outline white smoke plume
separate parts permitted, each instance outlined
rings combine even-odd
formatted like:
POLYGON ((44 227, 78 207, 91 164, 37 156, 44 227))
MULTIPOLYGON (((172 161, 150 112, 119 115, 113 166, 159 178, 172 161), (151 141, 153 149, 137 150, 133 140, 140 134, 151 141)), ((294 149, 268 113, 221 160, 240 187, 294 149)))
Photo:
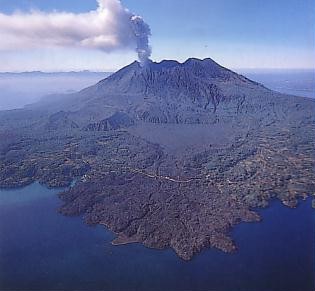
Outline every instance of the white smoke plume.
POLYGON ((107 52, 124 49, 133 49, 137 51, 141 64, 145 64, 151 54, 151 49, 149 45, 149 38, 151 34, 149 25, 145 23, 141 17, 135 15, 122 6, 121 0, 97 0, 98 4, 97 10, 77 14, 66 12, 53 12, 49 13, 40 11, 20 12, 16 12, 12 14, 6 14, 0 13, 0 50, 19 50, 36 48, 65 47, 77 47, 93 49, 98 49, 107 52))

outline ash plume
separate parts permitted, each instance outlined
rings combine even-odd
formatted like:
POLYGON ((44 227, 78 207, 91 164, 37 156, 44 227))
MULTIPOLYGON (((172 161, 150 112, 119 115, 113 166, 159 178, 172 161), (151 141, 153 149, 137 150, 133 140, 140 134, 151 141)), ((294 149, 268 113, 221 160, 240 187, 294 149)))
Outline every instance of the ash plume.
POLYGON ((98 0, 98 9, 84 13, 80 13, 60 12, 56 11, 48 13, 43 11, 33 10, 29 12, 16 12, 12 14, 8 14, 0 13, 0 50, 22 50, 36 48, 71 47, 75 47, 101 50, 105 52, 112 52, 117 50, 134 49, 138 54, 141 64, 145 64, 151 54, 151 50, 149 44, 150 28, 140 16, 137 16, 124 7, 119 0, 98 0))
POLYGON ((142 66, 145 66, 151 55, 151 48, 149 44, 149 37, 151 33, 149 25, 145 23, 143 19, 139 16, 132 16, 131 19, 134 32, 135 37, 136 35, 137 46, 136 50, 138 54, 138 57, 142 66))

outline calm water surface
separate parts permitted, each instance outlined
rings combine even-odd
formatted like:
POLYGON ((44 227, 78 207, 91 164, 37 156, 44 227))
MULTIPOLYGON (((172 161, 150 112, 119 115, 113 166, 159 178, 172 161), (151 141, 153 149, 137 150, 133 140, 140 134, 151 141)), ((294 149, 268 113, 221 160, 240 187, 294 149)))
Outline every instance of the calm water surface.
POLYGON ((268 88, 282 93, 299 96, 306 97, 315 98, 315 71, 311 69, 299 70, 292 70, 278 69, 271 70, 257 69, 255 70, 240 70, 240 73, 244 74, 247 77, 262 84, 268 88))
POLYGON ((296 210, 289 209, 274 201, 270 207, 260 211, 264 222, 258 223, 242 224, 236 227, 232 234, 240 250, 235 254, 225 254, 216 250, 205 250, 190 262, 181 261, 172 250, 161 251, 148 249, 138 244, 115 247, 110 244, 113 234, 102 227, 90 227, 85 225, 80 217, 71 218, 62 216, 56 212, 60 202, 57 196, 58 190, 50 190, 36 183, 22 189, 0 192, 0 290, 97 290, 120 291, 128 290, 151 291, 213 291, 229 290, 250 291, 314 291, 314 237, 315 211, 311 208, 310 201, 302 202, 296 210))

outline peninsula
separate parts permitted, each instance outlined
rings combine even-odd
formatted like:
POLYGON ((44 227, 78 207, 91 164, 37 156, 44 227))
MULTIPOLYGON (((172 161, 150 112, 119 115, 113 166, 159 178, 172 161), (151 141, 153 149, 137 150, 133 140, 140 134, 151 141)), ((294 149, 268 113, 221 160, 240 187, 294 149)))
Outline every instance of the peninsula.
POLYGON ((63 202, 60 213, 70 216, 83 215, 85 222, 91 225, 104 225, 118 235, 113 244, 119 244, 139 242, 148 247, 161 249, 172 248, 183 260, 188 260, 204 248, 213 247, 226 252, 234 252, 237 248, 230 236, 231 228, 242 222, 255 222, 261 219, 254 209, 258 207, 266 207, 271 199, 280 199, 286 207, 296 207, 299 198, 315 195, 315 102, 311 99, 278 93, 229 70, 210 59, 188 59, 184 64, 175 61, 149 62, 144 68, 136 61, 93 86, 76 93, 51 96, 23 109, 0 112, 0 188, 22 187, 37 181, 49 187, 68 187, 59 195, 63 202), (69 187, 75 179, 75 185, 69 187))

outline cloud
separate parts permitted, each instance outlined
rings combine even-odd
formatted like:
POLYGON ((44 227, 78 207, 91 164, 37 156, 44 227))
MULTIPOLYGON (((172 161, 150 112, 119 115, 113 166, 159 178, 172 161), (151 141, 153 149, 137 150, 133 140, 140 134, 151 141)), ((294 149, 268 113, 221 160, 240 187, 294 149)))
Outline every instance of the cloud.
POLYGON ((140 60, 143 64, 151 56, 151 49, 149 45, 150 28, 140 16, 136 16, 127 9, 123 7, 119 0, 98 0, 98 6, 97 10, 77 14, 66 12, 52 12, 48 13, 40 11, 18 12, 9 15, 0 13, 0 50, 22 50, 36 48, 75 47, 101 50, 105 52, 110 52, 123 49, 133 49, 137 51, 140 60))

